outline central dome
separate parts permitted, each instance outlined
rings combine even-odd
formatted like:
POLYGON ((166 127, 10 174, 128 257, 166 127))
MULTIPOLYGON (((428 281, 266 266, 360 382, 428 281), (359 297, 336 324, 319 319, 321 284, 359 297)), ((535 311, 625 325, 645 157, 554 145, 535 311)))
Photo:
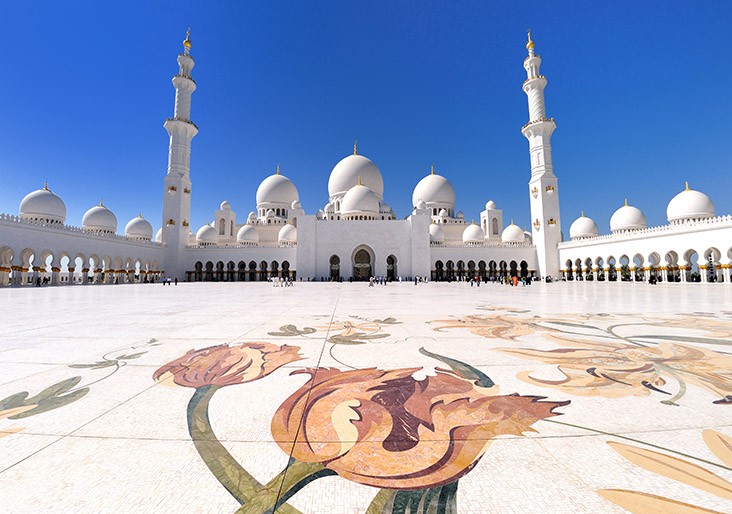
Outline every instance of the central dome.
POLYGON ((647 222, 645 217, 641 210, 636 207, 628 205, 626 200, 625 205, 615 211, 610 220, 610 227, 612 232, 627 230, 634 230, 646 228, 647 222))
POLYGON ((61 198, 51 191, 46 184, 44 188, 34 191, 25 196, 20 204, 19 211, 21 219, 28 219, 36 221, 43 221, 55 224, 64 224, 66 217, 66 208, 64 203, 61 198))
POLYGON ((84 231, 89 232, 108 234, 114 234, 117 230, 117 219, 113 212, 103 205, 104 204, 100 200, 100 204, 89 209, 84 215, 82 219, 82 227, 84 231))
POLYGON ((341 213, 344 215, 359 213, 377 214, 379 211, 379 201, 375 193, 369 187, 359 184, 350 188, 344 196, 341 207, 341 213))
POLYGON ((256 193, 256 201, 258 208, 264 204, 281 204, 290 207, 292 203, 299 200, 298 192, 293 182, 285 176, 280 174, 274 174, 264 179, 260 184, 256 193))
POLYGON ((381 200, 384 190, 383 179, 380 171, 372 161, 361 155, 354 154, 346 157, 337 163, 331 172, 328 183, 328 190, 330 198, 339 195, 344 194, 356 184, 360 176, 362 184, 367 187, 381 200))
POLYGON ((438 174, 430 174, 421 179, 416 186, 413 192, 412 200, 413 206, 416 206, 418 201, 423 200, 428 208, 445 208, 450 210, 454 209, 455 203, 455 191, 448 179, 438 174))
POLYGON ((689 189, 687 184, 687 189, 676 195, 669 203, 667 207, 667 218, 669 222, 679 222, 677 221, 711 218, 715 217, 715 206, 709 197, 705 194, 699 191, 689 189))

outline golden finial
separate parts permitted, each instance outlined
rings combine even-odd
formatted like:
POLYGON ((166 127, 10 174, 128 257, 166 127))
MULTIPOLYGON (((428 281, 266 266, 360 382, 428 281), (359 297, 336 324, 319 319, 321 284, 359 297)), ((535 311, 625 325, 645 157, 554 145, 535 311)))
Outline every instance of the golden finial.
POLYGON ((186 34, 186 38, 183 42, 186 54, 189 52, 192 46, 190 39, 190 28, 188 28, 186 34))
POLYGON ((99 206, 104 207, 103 200, 103 198, 100 198, 100 201, 99 206))
POLYGON ((357 178, 357 185, 361 186, 362 184, 362 180, 360 174, 357 178))
POLYGON ((43 189, 48 191, 49 189, 48 185, 48 181, 45 181, 43 189))
POLYGON ((354 140, 353 151, 353 155, 358 155, 357 152, 357 143, 358 143, 357 139, 354 140))
POLYGON ((532 41, 531 36, 531 29, 528 29, 527 34, 527 36, 528 40, 526 45, 526 49, 532 52, 536 44, 532 41))
POLYGON ((688 191, 690 190, 688 181, 686 181, 685 184, 685 190, 688 191))
POLYGON ((582 209, 581 213, 581 217, 585 217, 584 211, 582 209))
POLYGON ((276 175, 280 175, 281 174, 280 165, 279 163, 277 164, 276 175))
POLYGON ((139 211, 138 216, 139 218, 143 218, 142 213, 141 215, 141 211, 139 211))
POLYGON ((434 165, 433 163, 431 166, 431 175, 434 175, 435 174, 434 165))
POLYGON ((514 225, 514 221, 515 220, 511 219, 511 223, 509 224, 514 225))
POLYGON ((628 207, 626 206, 628 206, 628 202, 627 197, 624 202, 624 206, 628 207))

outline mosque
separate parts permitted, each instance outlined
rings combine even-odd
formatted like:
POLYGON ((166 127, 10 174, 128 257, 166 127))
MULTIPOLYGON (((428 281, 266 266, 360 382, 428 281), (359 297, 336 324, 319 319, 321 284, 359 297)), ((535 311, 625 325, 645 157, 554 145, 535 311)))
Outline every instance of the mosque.
POLYGON ((322 209, 308 215, 301 207, 297 187, 279 169, 260 183, 256 193, 256 208, 241 218, 226 199, 213 213, 214 222, 191 232, 190 217, 193 186, 190 167, 191 144, 199 129, 191 119, 191 99, 196 86, 190 36, 186 36, 172 83, 176 91, 174 114, 163 123, 170 137, 168 168, 163 181, 163 214, 158 232, 141 214, 127 223, 121 236, 115 214, 101 201, 83 215, 80 227, 67 224, 65 203, 46 185, 22 198, 18 214, 0 214, 0 285, 122 283, 157 281, 163 276, 188 281, 265 281, 277 276, 305 280, 363 280, 375 275, 390 279, 424 277, 430 280, 501 279, 510 276, 605 281, 731 282, 732 263, 732 216, 716 216, 714 204, 706 194, 687 187, 668 202, 666 226, 648 227, 642 211, 626 202, 611 216, 611 234, 600 235, 596 222, 583 214, 570 225, 568 242, 562 240, 558 181, 552 166, 551 137, 557 125, 546 113, 544 91, 548 81, 540 72, 541 59, 529 34, 523 65, 527 75, 522 87, 528 98, 529 122, 520 129, 529 142, 531 173, 527 190, 532 223, 530 233, 513 223, 504 224, 502 210, 489 198, 477 221, 468 222, 462 211, 456 209, 455 191, 448 179, 432 170, 417 183, 412 193, 413 211, 401 220, 386 202, 382 174, 372 160, 358 153, 357 146, 334 166, 328 178, 328 199, 322 209))

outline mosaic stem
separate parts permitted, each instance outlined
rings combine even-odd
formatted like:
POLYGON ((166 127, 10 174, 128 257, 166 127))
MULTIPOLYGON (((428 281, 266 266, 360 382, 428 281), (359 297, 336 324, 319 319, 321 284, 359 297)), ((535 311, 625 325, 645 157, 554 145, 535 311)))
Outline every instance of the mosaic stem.
POLYGON ((298 512, 285 504, 288 499, 309 483, 319 478, 336 474, 331 470, 326 468, 322 463, 302 462, 293 459, 284 470, 256 492, 249 501, 237 510, 235 514, 281 514, 298 512))
POLYGON ((382 489, 372 501, 365 514, 403 514, 407 513, 422 514, 457 514, 457 494, 458 481, 446 485, 420 490, 396 490, 382 489))

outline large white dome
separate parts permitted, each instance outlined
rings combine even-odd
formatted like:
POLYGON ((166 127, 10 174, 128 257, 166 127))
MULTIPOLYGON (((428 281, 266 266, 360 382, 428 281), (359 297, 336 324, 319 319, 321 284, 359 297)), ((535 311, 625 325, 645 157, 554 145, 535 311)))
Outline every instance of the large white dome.
POLYGON ((113 212, 103 205, 104 204, 100 200, 100 204, 89 209, 84 215, 82 219, 82 226, 83 230, 90 232, 113 234, 117 232, 117 219, 113 212))
POLYGON ((357 184, 349 189, 344 196, 341 205, 341 212, 344 216, 350 213, 362 213, 377 214, 379 211, 379 200, 376 194, 368 187, 361 184, 357 184))
POLYGON ((502 231, 501 239, 503 243, 523 243, 525 240, 525 235, 523 230, 512 222, 502 231))
POLYGON ((196 236, 196 241, 200 244, 212 244, 217 243, 218 239, 218 234, 215 228, 210 225, 204 225, 197 231, 196 236))
POLYGON ((455 203, 455 191, 448 179, 438 174, 430 174, 421 179, 414 188, 412 198, 413 206, 416 206, 419 200, 423 200, 426 204, 428 208, 441 208, 454 209, 455 203))
POLYGON ((66 208, 64 203, 61 198, 51 191, 46 184, 43 188, 32 192, 25 196, 22 200, 19 207, 19 213, 21 218, 36 221, 57 224, 64 224, 66 219, 66 208))
POLYGON ((278 237, 278 242, 283 243, 297 243, 297 231, 296 227, 290 224, 286 224, 279 230, 278 237))
POLYGON ((443 243, 445 238, 444 232, 440 226, 436 223, 432 223, 429 228, 430 240, 431 243, 443 243))
POLYGON ((237 234, 237 241, 240 243, 257 244, 259 241, 259 237, 258 233, 256 229, 253 225, 243 225, 239 230, 237 234))
POLYGON ((479 226, 474 223, 469 224, 463 232, 462 237, 463 243, 480 243, 484 241, 485 235, 483 231, 479 226))
POLYGON ((627 230, 633 230, 646 228, 647 222, 645 217, 641 210, 636 207, 628 205, 626 200, 625 205, 615 211, 610 220, 610 227, 612 232, 627 230))
POLYGON ((599 230, 595 221, 591 218, 587 217, 582 213, 581 217, 577 218, 572 224, 569 229, 569 234, 571 239, 590 237, 594 237, 599 235, 599 230))
POLYGON ((127 222, 125 229, 125 236, 131 239, 146 240, 152 240, 153 228, 149 221, 143 218, 141 214, 127 222))
POLYGON ((715 206, 709 197, 705 194, 699 191, 689 189, 687 183, 687 188, 672 198, 667 207, 667 218, 669 222, 676 222, 684 220, 691 220, 715 217, 715 206))
POLYGON ((328 183, 328 191, 331 198, 340 194, 344 194, 354 186, 356 186, 359 176, 362 184, 372 190, 376 195, 379 201, 383 197, 384 187, 381 173, 374 163, 367 158, 361 155, 354 154, 346 157, 337 163, 331 172, 328 183))
POLYGON ((283 175, 279 174, 274 174, 264 179, 260 184, 256 193, 256 201, 258 208, 264 204, 282 204, 288 207, 294 202, 299 200, 298 192, 295 186, 291 180, 283 175))

